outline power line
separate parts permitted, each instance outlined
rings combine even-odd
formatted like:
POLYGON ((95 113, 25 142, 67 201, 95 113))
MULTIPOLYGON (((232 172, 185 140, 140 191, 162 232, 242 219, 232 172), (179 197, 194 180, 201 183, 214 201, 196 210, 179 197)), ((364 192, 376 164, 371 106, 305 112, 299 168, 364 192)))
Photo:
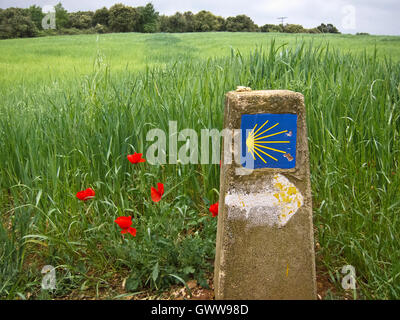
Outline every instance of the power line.
POLYGON ((281 20, 281 24, 283 25, 284 24, 284 20, 288 18, 289 17, 279 17, 276 19, 281 20))

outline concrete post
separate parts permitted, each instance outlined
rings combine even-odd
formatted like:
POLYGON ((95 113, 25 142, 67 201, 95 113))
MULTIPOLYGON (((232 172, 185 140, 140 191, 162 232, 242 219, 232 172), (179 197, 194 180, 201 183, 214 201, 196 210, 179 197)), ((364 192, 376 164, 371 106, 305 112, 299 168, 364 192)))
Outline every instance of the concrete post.
POLYGON ((241 155, 239 160, 226 163, 227 153, 233 151, 224 149, 222 159, 218 223, 214 283, 216 299, 316 299, 315 267, 310 180, 305 106, 303 94, 285 90, 257 91, 242 87, 236 91, 227 92, 226 97, 224 127, 233 132, 233 140, 242 142, 238 149, 241 155))

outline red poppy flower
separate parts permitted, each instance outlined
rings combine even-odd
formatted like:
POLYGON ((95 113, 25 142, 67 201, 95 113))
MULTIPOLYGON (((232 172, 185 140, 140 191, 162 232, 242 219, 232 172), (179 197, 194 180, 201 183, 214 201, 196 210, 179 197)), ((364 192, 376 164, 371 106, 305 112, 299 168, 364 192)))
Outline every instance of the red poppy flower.
POLYGON ((162 183, 158 183, 157 186, 159 188, 155 189, 154 187, 151 187, 151 197, 154 202, 159 202, 161 199, 164 192, 164 185, 162 183))
POLYGON ((209 210, 212 214, 213 217, 216 217, 218 214, 218 210, 219 206, 218 202, 216 203, 211 205, 209 209, 209 210))
POLYGON ((115 224, 116 222, 122 230, 121 229, 121 234, 124 234, 129 233, 133 236, 135 237, 136 235, 136 229, 130 226, 133 224, 131 216, 127 217, 125 216, 121 216, 114 220, 115 224))
POLYGON ((89 188, 85 189, 87 190, 79 191, 76 195, 76 197, 81 200, 84 201, 88 200, 89 199, 94 198, 95 195, 95 191, 93 189, 89 188))
POLYGON ((132 163, 134 164, 139 163, 141 163, 147 161, 143 158, 142 157, 142 153, 138 153, 134 152, 136 153, 127 156, 128 160, 132 163))

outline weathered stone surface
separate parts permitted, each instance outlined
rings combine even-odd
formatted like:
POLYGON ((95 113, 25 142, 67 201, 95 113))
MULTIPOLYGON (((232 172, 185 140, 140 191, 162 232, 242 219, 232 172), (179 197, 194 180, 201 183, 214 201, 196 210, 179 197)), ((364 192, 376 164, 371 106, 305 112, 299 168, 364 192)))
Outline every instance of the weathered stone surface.
POLYGON ((311 195, 305 107, 303 94, 285 90, 257 91, 241 91, 227 92, 226 97, 224 128, 240 129, 242 115, 263 113, 278 114, 297 114, 297 133, 296 166, 290 169, 265 168, 255 169, 248 175, 236 175, 241 165, 234 162, 225 164, 223 154, 220 182, 220 193, 214 283, 216 299, 315 299, 316 294, 311 195))

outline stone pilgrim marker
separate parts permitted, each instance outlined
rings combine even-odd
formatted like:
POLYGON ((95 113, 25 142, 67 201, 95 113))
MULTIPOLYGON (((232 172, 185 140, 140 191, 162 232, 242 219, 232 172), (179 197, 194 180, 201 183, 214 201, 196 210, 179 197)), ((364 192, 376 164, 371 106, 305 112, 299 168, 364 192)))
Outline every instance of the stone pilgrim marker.
POLYGON ((226 155, 233 150, 224 150, 222 158, 221 177, 214 283, 216 299, 316 299, 315 267, 310 179, 305 107, 303 94, 285 90, 253 91, 249 88, 243 88, 226 94, 224 128, 241 132, 238 139, 233 133, 233 140, 239 140, 240 161, 225 161, 226 155))

